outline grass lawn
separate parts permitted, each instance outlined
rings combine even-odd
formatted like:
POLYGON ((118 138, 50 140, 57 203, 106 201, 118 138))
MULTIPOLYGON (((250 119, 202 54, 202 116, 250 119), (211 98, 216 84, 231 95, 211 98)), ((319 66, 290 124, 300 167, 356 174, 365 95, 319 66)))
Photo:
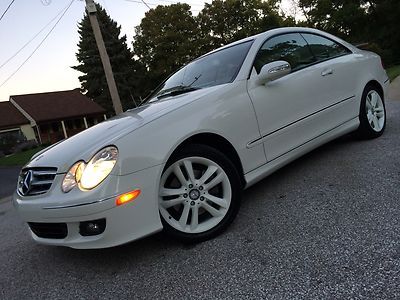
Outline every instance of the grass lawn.
POLYGON ((389 77, 392 82, 396 77, 400 76, 400 65, 396 66, 394 66, 387 69, 386 70, 389 77))
POLYGON ((33 149, 14 154, 10 155, 9 156, 0 158, 0 166, 22 166, 26 164, 34 154, 43 149, 45 148, 43 147, 39 147, 34 149, 33 149))

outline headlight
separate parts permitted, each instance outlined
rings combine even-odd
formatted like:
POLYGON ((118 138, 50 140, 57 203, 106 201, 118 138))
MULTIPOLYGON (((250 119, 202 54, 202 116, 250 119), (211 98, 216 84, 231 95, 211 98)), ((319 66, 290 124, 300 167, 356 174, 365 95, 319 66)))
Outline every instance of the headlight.
POLYGON ((117 161, 118 155, 118 151, 116 147, 111 146, 103 149, 96 154, 89 162, 86 166, 84 170, 80 179, 80 186, 84 189, 92 189, 101 183, 111 172, 113 168, 117 161))
POLYGON ((87 165, 83 162, 79 162, 73 165, 64 178, 62 185, 62 190, 66 193, 78 185, 81 189, 85 190, 89 190, 94 188, 102 182, 111 172, 118 159, 118 149, 112 145, 101 150, 92 157, 92 158, 87 165))
POLYGON ((82 175, 83 170, 85 167, 85 163, 83 162, 76 162, 70 169, 65 176, 63 181, 62 184, 62 191, 66 193, 73 189, 78 183, 80 178, 82 175))

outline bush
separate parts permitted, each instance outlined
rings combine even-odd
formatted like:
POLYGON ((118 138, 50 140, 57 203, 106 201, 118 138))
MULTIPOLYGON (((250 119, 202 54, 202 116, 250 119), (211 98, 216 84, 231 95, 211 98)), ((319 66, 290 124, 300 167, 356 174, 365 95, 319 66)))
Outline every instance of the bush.
POLYGON ((25 142, 21 143, 20 143, 16 145, 12 148, 12 151, 15 153, 23 152, 28 150, 37 148, 38 145, 36 141, 32 140, 28 141, 25 142))

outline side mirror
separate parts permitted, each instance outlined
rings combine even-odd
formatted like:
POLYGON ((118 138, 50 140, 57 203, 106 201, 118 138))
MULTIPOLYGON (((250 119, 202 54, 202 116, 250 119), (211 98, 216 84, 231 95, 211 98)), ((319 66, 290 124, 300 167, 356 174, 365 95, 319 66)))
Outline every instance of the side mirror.
POLYGON ((289 63, 285 61, 276 61, 271 63, 270 63, 263 66, 257 79, 258 84, 262 85, 274 80, 276 80, 290 73, 291 71, 291 67, 289 63))

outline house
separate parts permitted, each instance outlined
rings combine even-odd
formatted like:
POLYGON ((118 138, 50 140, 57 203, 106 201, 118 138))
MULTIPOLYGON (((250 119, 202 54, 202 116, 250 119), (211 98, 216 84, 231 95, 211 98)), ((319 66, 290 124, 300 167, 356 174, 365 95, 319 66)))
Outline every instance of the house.
POLYGON ((10 96, 9 102, 0 102, 0 139, 2 133, 11 132, 21 134, 28 140, 36 140, 37 143, 44 144, 51 144, 75 134, 106 119, 105 110, 96 103, 81 93, 78 88, 73 90, 10 96))
POLYGON ((0 152, 6 151, 16 144, 18 144, 27 140, 34 140, 35 136, 28 119, 12 104, 8 101, 0 102, 0 152))

